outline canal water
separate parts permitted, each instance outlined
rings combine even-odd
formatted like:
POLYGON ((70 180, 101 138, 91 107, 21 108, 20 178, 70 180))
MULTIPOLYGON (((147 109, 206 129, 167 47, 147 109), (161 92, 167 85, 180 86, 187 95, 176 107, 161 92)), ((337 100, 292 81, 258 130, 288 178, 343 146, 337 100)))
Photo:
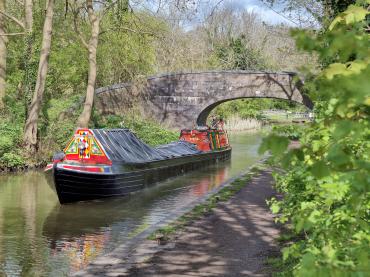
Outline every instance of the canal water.
POLYGON ((186 205, 200 197, 229 178, 237 175, 247 167, 256 163, 260 158, 257 151, 262 138, 261 133, 239 133, 230 135, 230 140, 233 148, 231 161, 219 164, 162 182, 128 197, 72 204, 61 206, 58 201, 56 195, 47 183, 42 172, 30 172, 18 174, 0 175, 0 276, 66 276, 85 267, 98 256, 112 251, 118 244, 123 243, 150 226, 159 222, 173 210, 186 205))

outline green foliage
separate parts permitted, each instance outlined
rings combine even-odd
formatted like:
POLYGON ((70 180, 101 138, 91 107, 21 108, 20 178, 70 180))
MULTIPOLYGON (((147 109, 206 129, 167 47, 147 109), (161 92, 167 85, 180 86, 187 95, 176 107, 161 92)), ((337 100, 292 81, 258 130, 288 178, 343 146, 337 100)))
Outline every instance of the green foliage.
POLYGON ((285 136, 280 136, 273 134, 272 134, 265 138, 264 138, 260 146, 259 151, 261 154, 268 150, 270 150, 273 155, 280 155, 284 153, 287 148, 289 141, 285 136))
POLYGON ((228 118, 237 115, 244 119, 252 118, 259 119, 263 119, 261 114, 263 110, 273 109, 277 109, 295 111, 303 111, 307 109, 304 106, 287 101, 282 100, 270 99, 239 99, 224 103, 216 107, 216 108, 211 112, 219 117, 228 118))
POLYGON ((17 167, 24 166, 25 164, 25 160, 19 155, 15 153, 5 153, 0 159, 0 166, 3 166, 11 168, 12 167, 17 167))
MULTIPOLYGON (((88 71, 88 53, 73 29, 73 17, 72 13, 65 14, 65 3, 57 0, 53 24, 53 34, 45 91, 38 126, 38 153, 33 157, 27 158, 27 163, 49 160, 53 152, 64 148, 67 141, 73 133, 86 91, 88 71)), ((95 86, 101 86, 134 80, 138 77, 150 75, 153 71, 155 62, 155 53, 153 43, 154 37, 144 26, 156 27, 158 32, 164 25, 161 20, 144 12, 127 13, 127 0, 115 1, 116 6, 106 14, 101 22, 101 33, 99 40, 97 59, 98 72, 95 86), (140 33, 140 29, 146 29, 148 34, 140 33), (130 29, 139 31, 132 33, 130 29)), ((34 31, 31 35, 9 37, 7 61, 7 89, 5 99, 5 109, 0 112, 0 158, 6 153, 21 152, 24 126, 26 120, 27 110, 33 94, 37 75, 44 18, 44 8, 42 1, 34 4, 34 31)), ((157 128, 153 137, 146 133, 148 128, 141 119, 141 125, 130 122, 133 128, 150 143, 155 144, 166 142, 171 138, 178 138, 172 134, 167 133, 151 122, 149 127, 157 128), (140 132, 139 127, 146 130, 140 132)), ((89 37, 89 26, 83 20, 78 23, 83 36, 89 37)), ((22 19, 22 13, 9 4, 7 8, 11 9, 12 13, 22 19)), ((9 23, 9 33, 20 32, 13 25, 9 23)))
POLYGON ((1 133, 0 140, 0 158, 1 160, 2 156, 8 152, 13 152, 17 147, 20 142, 20 139, 21 129, 17 126, 7 121, 3 121, 0 117, 0 135, 1 133))
POLYGON ((157 26, 158 29, 164 28, 157 19, 144 13, 136 14, 129 13, 120 17, 119 25, 116 18, 113 13, 107 15, 101 27, 104 30, 114 29, 112 31, 104 32, 100 37, 100 42, 97 54, 99 73, 97 81, 97 87, 135 80, 139 76, 147 76, 154 73, 155 56, 154 41, 153 35, 127 31, 127 30, 141 28, 140 25, 157 26))
POLYGON ((278 135, 280 135, 285 136, 291 140, 299 140, 302 136, 304 132, 306 126, 302 125, 275 125, 274 127, 273 125, 272 131, 278 135))
POLYGON ((94 119, 94 126, 97 128, 128 128, 134 133, 142 140, 146 143, 152 146, 155 146, 168 143, 179 139, 179 134, 175 132, 170 131, 163 127, 153 121, 140 117, 133 115, 127 114, 129 115, 123 116, 110 115, 102 117, 96 115, 94 119))
MULTIPOLYGON (((292 150, 282 158, 286 167, 286 173, 276 175, 277 189, 285 195, 281 202, 275 199, 270 202, 272 210, 279 213, 279 221, 284 223, 290 221, 296 234, 303 238, 283 249, 283 258, 287 261, 295 260, 294 275, 299 276, 366 276, 370 271, 369 263, 370 245, 369 220, 370 196, 369 192, 370 184, 370 122, 369 118, 370 108, 370 36, 365 30, 368 26, 361 7, 350 6, 346 11, 337 17, 329 30, 314 37, 311 35, 300 32, 296 34, 298 43, 303 49, 317 52, 323 63, 323 70, 309 85, 310 96, 317 100, 316 119, 310 128, 306 129, 300 141, 303 146, 300 150, 292 150)), ((281 148, 281 141, 276 135, 268 137, 263 144, 271 149, 281 148)))
POLYGON ((269 67, 261 51, 260 51, 249 46, 244 36, 236 38, 231 38, 228 45, 221 45, 216 48, 216 57, 219 59, 220 63, 224 69, 243 70, 261 70, 266 69, 269 67))

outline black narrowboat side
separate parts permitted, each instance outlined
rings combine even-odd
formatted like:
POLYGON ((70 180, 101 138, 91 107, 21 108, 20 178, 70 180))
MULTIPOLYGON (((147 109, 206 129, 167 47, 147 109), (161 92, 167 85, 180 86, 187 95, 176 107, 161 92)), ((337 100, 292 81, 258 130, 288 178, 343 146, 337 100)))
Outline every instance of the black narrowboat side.
POLYGON ((111 172, 88 172, 63 168, 63 163, 55 163, 50 171, 53 176, 56 191, 61 204, 109 197, 122 196, 135 192, 155 183, 171 177, 177 176, 196 169, 221 161, 229 160, 231 156, 231 147, 222 150, 202 153, 167 160, 157 161, 133 165, 131 165, 129 171, 127 165, 121 166, 113 163, 111 172))

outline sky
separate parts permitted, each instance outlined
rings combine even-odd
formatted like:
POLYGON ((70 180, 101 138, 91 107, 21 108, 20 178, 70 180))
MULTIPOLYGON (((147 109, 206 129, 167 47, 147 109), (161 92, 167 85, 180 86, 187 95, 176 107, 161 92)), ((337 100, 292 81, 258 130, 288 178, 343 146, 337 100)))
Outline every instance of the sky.
POLYGON ((259 15, 263 21, 264 21, 271 24, 278 24, 283 23, 289 25, 294 25, 293 23, 282 16, 275 12, 260 0, 234 0, 229 2, 232 3, 230 4, 237 6, 242 7, 248 11, 249 12, 253 12, 259 15))

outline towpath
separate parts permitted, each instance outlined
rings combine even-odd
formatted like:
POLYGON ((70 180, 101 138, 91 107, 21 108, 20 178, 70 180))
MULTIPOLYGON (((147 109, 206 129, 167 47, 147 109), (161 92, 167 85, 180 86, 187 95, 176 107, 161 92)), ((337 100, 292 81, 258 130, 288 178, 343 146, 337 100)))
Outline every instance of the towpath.
POLYGON ((274 223, 274 219, 265 201, 275 195, 272 185, 273 180, 270 172, 265 170, 251 180, 243 189, 227 202, 221 204, 209 215, 189 225, 176 240, 173 248, 160 251, 147 261, 136 264, 124 275, 133 276, 269 276, 271 270, 266 262, 268 257, 277 256, 278 250, 275 240, 279 234, 279 227, 274 223))

